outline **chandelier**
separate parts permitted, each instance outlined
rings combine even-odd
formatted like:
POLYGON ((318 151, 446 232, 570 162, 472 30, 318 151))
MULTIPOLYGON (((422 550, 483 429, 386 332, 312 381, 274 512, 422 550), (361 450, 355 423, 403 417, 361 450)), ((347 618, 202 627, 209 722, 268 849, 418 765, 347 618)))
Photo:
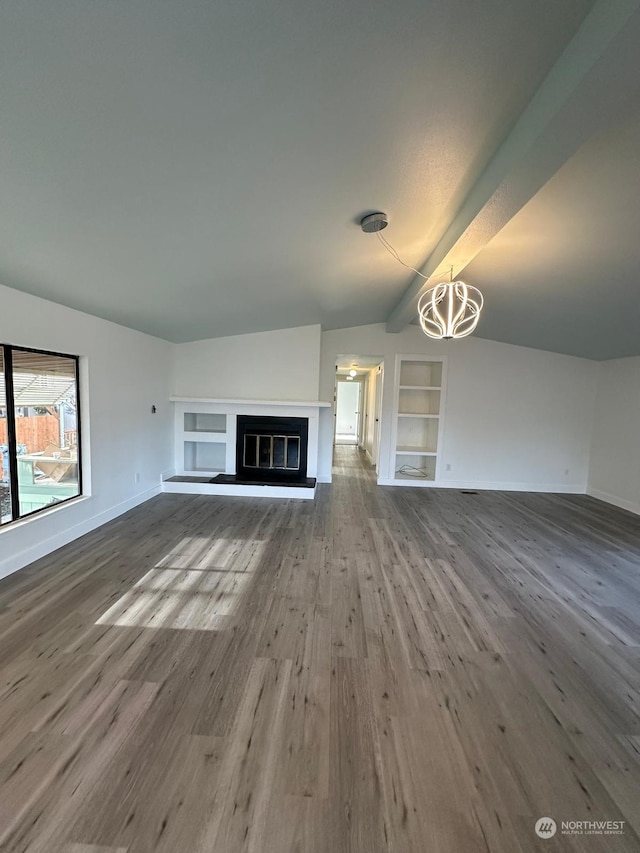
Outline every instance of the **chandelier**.
MULTIPOLYGON (((478 289, 463 282, 450 280, 450 282, 441 282, 427 290, 422 294, 418 302, 418 310, 420 322, 423 332, 431 338, 440 339, 461 338, 471 334, 477 326, 483 305, 483 297, 478 289)), ((374 233, 387 251, 401 264, 411 270, 426 281, 430 278, 403 261, 395 249, 380 232, 388 225, 388 216, 381 212, 368 214, 360 220, 361 229, 366 233, 374 233)), ((450 278, 453 279, 453 267, 450 278)))
POLYGON ((420 322, 423 331, 427 336, 438 339, 462 338, 472 333, 476 329, 483 304, 483 297, 479 290, 460 281, 452 281, 448 283, 442 282, 424 292, 417 303, 420 322))

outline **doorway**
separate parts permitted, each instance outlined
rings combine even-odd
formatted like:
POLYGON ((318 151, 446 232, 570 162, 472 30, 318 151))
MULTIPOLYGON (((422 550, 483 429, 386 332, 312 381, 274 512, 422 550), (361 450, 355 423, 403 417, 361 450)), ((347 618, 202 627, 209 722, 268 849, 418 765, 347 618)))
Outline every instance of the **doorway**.
POLYGON ((336 360, 336 379, 334 399, 334 445, 358 450, 363 464, 377 469, 380 455, 380 443, 382 408, 382 392, 384 372, 383 357, 377 356, 339 355, 336 360))

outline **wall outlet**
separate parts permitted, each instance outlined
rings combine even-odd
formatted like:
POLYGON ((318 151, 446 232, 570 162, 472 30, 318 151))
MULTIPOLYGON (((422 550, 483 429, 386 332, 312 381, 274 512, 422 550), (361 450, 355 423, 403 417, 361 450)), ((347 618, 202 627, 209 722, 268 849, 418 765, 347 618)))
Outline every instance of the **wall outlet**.
POLYGON ((137 484, 140 482, 140 473, 138 472, 136 472, 134 476, 134 483, 137 484))

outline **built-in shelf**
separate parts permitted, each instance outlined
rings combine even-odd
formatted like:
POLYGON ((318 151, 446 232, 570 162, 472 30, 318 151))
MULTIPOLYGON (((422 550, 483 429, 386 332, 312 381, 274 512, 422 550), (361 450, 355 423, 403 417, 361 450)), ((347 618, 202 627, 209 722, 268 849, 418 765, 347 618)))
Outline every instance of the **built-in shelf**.
POLYGON ((208 435, 214 435, 218 436, 222 435, 222 436, 226 435, 226 430, 193 429, 188 430, 184 429, 185 434, 208 435))
POLYGON ((440 389, 442 386, 442 368, 443 362, 440 360, 426 360, 420 357, 413 358, 409 357, 401 356, 400 370, 398 377, 398 385, 401 387, 423 387, 440 389))
POLYGON ((198 473, 221 473, 225 471, 226 465, 226 444, 197 441, 184 441, 184 474, 193 472, 198 473))
POLYGON ((183 441, 211 442, 212 443, 226 443, 227 439, 227 432, 219 432, 197 431, 185 431, 182 433, 183 441))
POLYGON ((419 473, 406 473, 400 468, 395 472, 394 479, 400 481, 414 485, 423 485, 429 483, 433 483, 435 480, 435 470, 428 472, 424 469, 419 473))
POLYGON ((398 413, 407 414, 433 414, 438 415, 440 410, 440 389, 404 389, 400 388, 398 396, 398 413))
POLYGON ((392 463, 393 469, 391 478, 392 482, 404 485, 432 485, 436 482, 442 420, 443 360, 416 356, 398 356, 396 366, 396 387, 392 463))
POLYGON ((210 433, 225 434, 227 429, 227 419, 225 414, 201 412, 197 411, 193 412, 184 412, 184 431, 187 433, 210 433))
POLYGON ((431 386, 409 385, 402 385, 398 387, 401 390, 408 390, 431 391, 440 391, 442 387, 438 386, 431 386))
POLYGON ((194 405, 190 400, 190 404, 184 404, 177 406, 175 415, 176 433, 176 471, 182 475, 189 476, 213 477, 217 474, 226 472, 228 468, 229 446, 229 417, 227 413, 213 410, 200 404, 194 405))

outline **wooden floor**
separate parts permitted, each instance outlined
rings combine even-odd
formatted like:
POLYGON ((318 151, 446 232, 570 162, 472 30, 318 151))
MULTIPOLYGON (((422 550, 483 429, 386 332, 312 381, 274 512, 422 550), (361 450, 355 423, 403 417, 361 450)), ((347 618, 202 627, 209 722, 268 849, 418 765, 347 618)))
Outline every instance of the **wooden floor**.
POLYGON ((337 448, 335 481, 310 501, 163 495, 0 583, 0 850, 62 853, 294 853, 474 853, 482 851, 640 851, 640 539, 638 518, 585 497, 379 488, 355 447, 337 448), (625 821, 623 835, 561 835, 561 821, 625 821), (533 826, 542 815, 556 819, 559 832, 550 840, 538 839, 533 826))

